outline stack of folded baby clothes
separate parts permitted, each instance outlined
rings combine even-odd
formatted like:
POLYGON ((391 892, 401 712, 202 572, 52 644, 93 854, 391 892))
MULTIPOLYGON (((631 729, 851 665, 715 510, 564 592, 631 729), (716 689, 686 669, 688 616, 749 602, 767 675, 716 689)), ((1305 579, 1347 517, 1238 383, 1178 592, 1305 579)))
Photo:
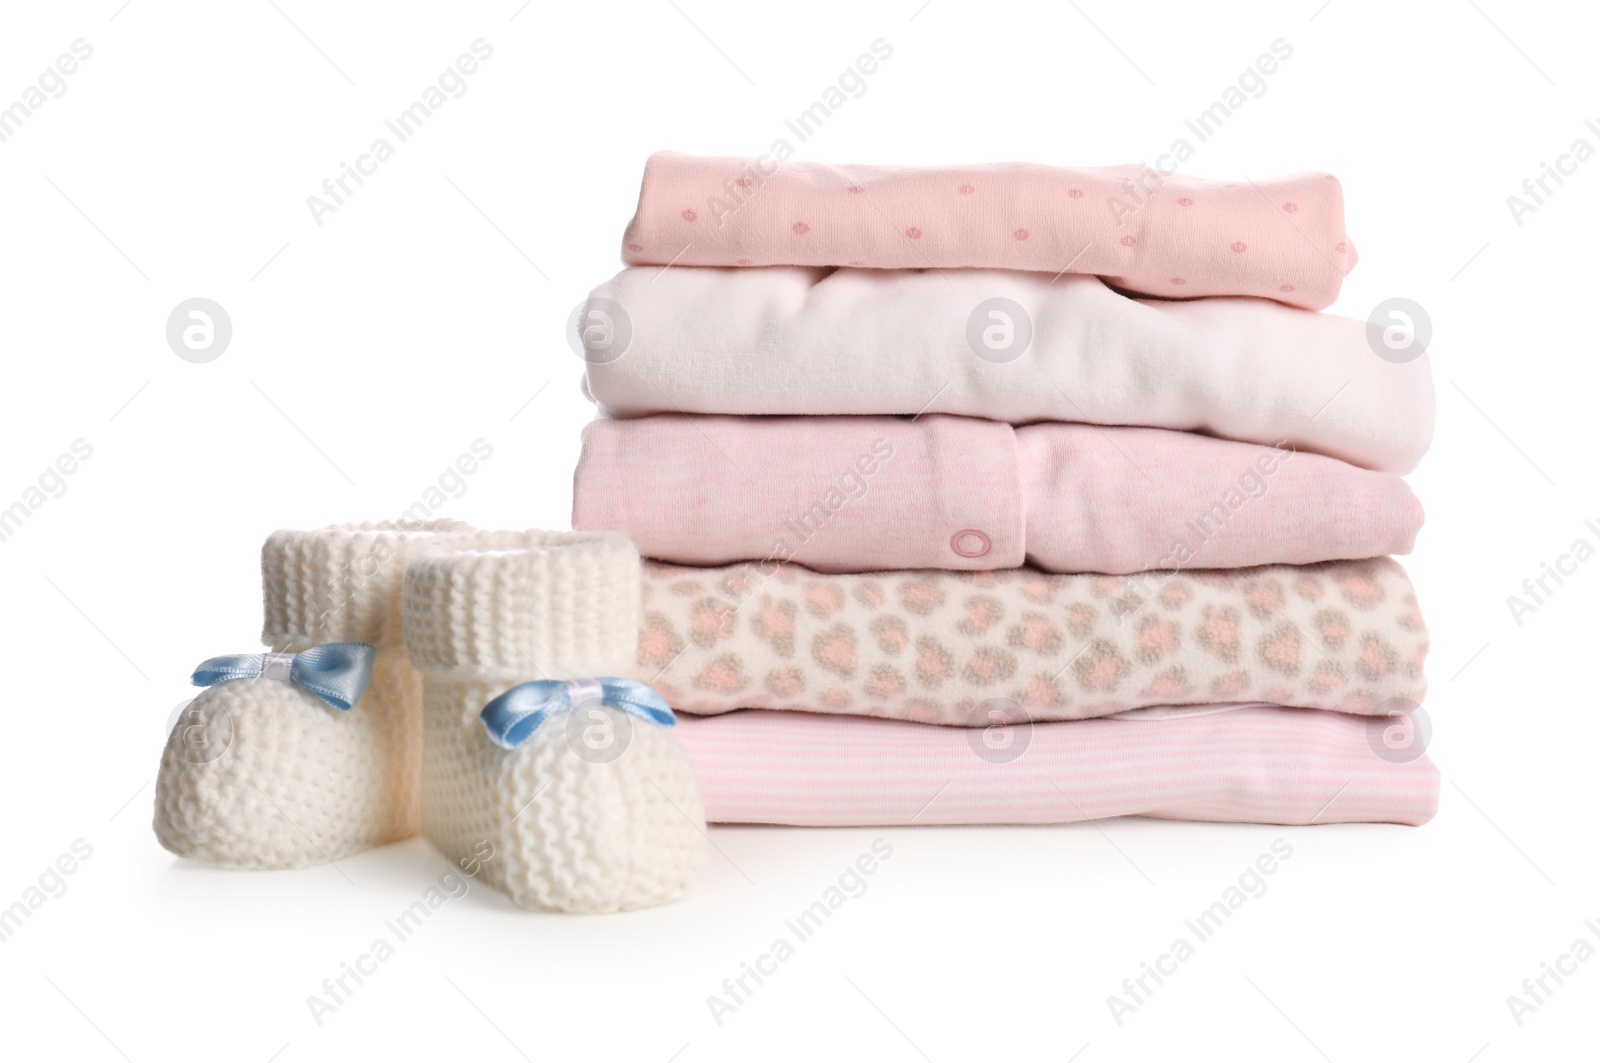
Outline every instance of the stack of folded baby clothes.
POLYGON ((1269 823, 1426 822, 1436 809, 1439 778, 1418 737, 1427 637, 1407 575, 1387 555, 1410 551, 1423 513, 1403 480, 1429 445, 1435 407, 1427 358, 1379 355, 1363 321, 1323 314, 1357 256, 1345 233, 1340 184, 1324 174, 1228 185, 1131 168, 1072 170, 1022 164, 925 168, 842 166, 660 154, 649 160, 620 275, 597 288, 576 317, 590 395, 608 416, 588 427, 575 483, 574 529, 625 532, 645 556, 638 659, 628 678, 651 683, 672 703, 711 821, 831 825, 1064 822, 1118 815, 1269 823))

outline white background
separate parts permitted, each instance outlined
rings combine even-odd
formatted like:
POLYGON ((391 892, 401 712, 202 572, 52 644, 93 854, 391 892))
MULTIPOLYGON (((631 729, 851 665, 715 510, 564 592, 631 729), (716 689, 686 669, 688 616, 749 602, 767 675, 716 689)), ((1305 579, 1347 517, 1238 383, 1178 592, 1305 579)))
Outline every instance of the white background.
POLYGON ((8 700, 0 760, 0 907, 14 901, 78 838, 94 852, 0 952, 0 1055, 91 1060, 510 1059, 1070 1059, 1479 1060, 1592 1058, 1600 962, 1587 962, 1518 1026, 1505 1000, 1600 918, 1600 867, 1592 842, 1597 731, 1593 664, 1600 561, 1586 563, 1518 626, 1505 601, 1600 517, 1593 475, 1598 158, 1517 225, 1505 200, 1581 136, 1600 149, 1594 14, 1578 4, 1314 1, 1228 5, 915 1, 392 4, 97 2, 6 6, 0 31, 0 106, 83 37, 95 52, 0 149, 0 340, 5 360, 0 506, 11 504, 80 437, 94 453, 0 550, 8 700), (199 658, 258 646, 258 546, 268 530, 399 515, 480 437, 495 451, 443 513, 487 527, 565 527, 584 402, 562 322, 587 289, 612 274, 649 151, 757 154, 785 135, 803 157, 833 162, 1152 162, 1279 37, 1295 52, 1183 168, 1218 180, 1323 169, 1340 175, 1361 260, 1333 311, 1362 318, 1384 298, 1406 295, 1430 311, 1440 412, 1435 448, 1413 480, 1430 518, 1409 566, 1432 629, 1432 754, 1445 774, 1440 813, 1430 826, 1249 827, 1124 820, 1056 828, 720 829, 705 881, 681 904, 618 917, 523 913, 485 887, 451 902, 320 1027, 305 1003, 450 865, 419 840, 300 873, 224 873, 182 863, 159 848, 150 829, 153 778, 168 718, 199 658), (895 853, 817 936, 719 1027, 705 1001, 881 835, 895 853), (1254 899, 1120 1027, 1105 1003, 1280 836, 1295 852, 1254 899), (343 206, 316 225, 305 202, 480 37, 494 57, 343 206), (233 321, 232 345, 209 365, 180 361, 163 336, 172 307, 196 295, 220 301, 233 321), (806 144, 783 128, 880 37, 895 53, 806 144))

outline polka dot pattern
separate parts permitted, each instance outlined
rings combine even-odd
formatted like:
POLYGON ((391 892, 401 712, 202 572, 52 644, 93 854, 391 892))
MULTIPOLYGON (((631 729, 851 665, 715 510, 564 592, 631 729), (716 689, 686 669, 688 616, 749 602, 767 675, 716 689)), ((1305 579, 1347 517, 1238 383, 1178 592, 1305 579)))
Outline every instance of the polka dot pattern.
POLYGON ((1315 310, 1331 305, 1356 254, 1344 231, 1342 190, 1329 174, 1215 183, 1181 174, 1167 175, 1154 198, 1136 190, 1149 179, 1140 166, 1068 169, 1014 163, 930 168, 854 166, 844 168, 801 161, 703 159, 663 152, 649 160, 637 213, 624 238, 624 260, 634 265, 728 266, 754 263, 824 267, 860 261, 875 269, 977 268, 1058 273, 1066 260, 1073 272, 1104 277, 1118 288, 1136 293, 1171 294, 1181 277, 1188 297, 1248 294, 1315 310), (710 189, 728 189, 737 209, 703 217, 699 207, 710 189), (1239 257, 1225 264, 1215 258, 1222 248, 1239 257), (974 208, 989 204, 1005 206, 994 213, 974 208))

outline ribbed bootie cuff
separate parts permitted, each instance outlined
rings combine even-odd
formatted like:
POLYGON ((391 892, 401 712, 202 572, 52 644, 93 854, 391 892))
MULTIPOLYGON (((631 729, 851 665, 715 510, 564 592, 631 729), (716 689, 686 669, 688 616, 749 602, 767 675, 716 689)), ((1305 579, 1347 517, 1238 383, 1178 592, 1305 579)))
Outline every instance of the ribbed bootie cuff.
POLYGON ((351 523, 307 531, 282 530, 272 533, 261 550, 265 615, 262 642, 279 649, 336 641, 363 641, 379 646, 400 647, 402 636, 400 595, 405 563, 420 544, 472 530, 469 525, 452 520, 351 523))
POLYGON ((475 532, 419 547, 406 568, 403 594, 405 639, 414 664, 422 670, 478 669, 531 679, 560 679, 624 673, 636 659, 641 587, 639 555, 627 537, 614 533, 534 531, 475 532))

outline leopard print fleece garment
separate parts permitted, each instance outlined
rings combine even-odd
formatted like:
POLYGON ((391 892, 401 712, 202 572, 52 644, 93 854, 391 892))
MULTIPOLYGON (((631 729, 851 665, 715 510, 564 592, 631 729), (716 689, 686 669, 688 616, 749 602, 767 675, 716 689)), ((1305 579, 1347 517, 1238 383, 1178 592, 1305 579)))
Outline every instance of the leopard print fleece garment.
POLYGON ((1415 709, 1425 694, 1423 666, 1429 642, 1412 586, 1397 562, 1383 558, 1308 565, 1111 576, 1047 574, 1028 568, 983 572, 902 571, 853 575, 823 574, 776 560, 702 569, 645 562, 638 662, 631 677, 651 683, 679 710, 707 715, 747 707, 862 715, 955 725, 987 725, 998 720, 1091 718, 1154 705, 1256 701, 1361 714, 1384 714, 1415 709))

